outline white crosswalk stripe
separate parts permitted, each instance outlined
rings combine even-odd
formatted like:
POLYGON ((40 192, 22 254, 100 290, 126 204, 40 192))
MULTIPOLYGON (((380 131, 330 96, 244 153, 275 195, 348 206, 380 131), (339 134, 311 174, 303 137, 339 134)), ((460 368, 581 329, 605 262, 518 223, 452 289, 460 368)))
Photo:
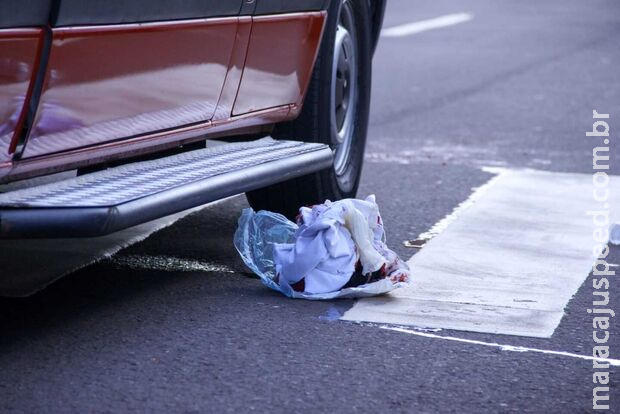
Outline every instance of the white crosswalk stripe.
MULTIPOLYGON (((474 194, 475 201, 409 261, 413 280, 411 287, 399 290, 388 296, 361 300, 342 317, 350 320, 537 337, 550 337, 564 315, 564 308, 588 275, 596 258, 592 253, 594 224, 585 211, 603 209, 602 203, 593 200, 592 175, 526 171, 508 171, 495 178, 482 194, 474 194)), ((620 177, 610 177, 608 203, 616 212, 620 205, 620 177)))

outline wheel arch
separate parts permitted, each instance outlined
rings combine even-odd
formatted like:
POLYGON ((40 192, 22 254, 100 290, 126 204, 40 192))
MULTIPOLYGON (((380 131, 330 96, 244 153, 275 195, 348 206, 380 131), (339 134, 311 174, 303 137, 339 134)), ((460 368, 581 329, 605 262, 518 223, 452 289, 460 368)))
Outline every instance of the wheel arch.
MULTIPOLYGON (((379 39, 384 17, 387 0, 367 0, 371 11, 372 37, 372 51, 373 55, 377 46, 379 39)), ((325 4, 325 9, 329 9, 329 5, 330 5, 332 1, 338 1, 336 0, 328 0, 325 4)))
POLYGON ((373 51, 373 55, 377 46, 382 28, 387 0, 368 0, 370 5, 372 16, 372 31, 373 51))

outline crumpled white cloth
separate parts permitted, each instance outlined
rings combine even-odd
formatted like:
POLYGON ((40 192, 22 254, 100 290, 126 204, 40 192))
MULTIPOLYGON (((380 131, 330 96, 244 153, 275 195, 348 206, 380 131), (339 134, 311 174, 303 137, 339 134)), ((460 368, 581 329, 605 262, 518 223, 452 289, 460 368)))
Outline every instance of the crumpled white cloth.
POLYGON ((304 294, 322 294, 338 291, 346 285, 355 271, 357 262, 361 262, 362 272, 365 275, 384 269, 386 278, 394 278, 394 282, 406 282, 409 276, 408 268, 385 244, 385 233, 374 195, 363 200, 349 199, 308 207, 301 207, 298 222, 299 227, 295 234, 295 243, 275 244, 273 258, 280 284, 294 285, 304 279, 304 294))
POLYGON ((374 296, 386 293, 409 283, 409 268, 386 245, 382 220, 373 195, 364 200, 350 199, 302 208, 296 224, 279 214, 267 211, 254 212, 251 208, 244 209, 239 219, 239 225, 234 237, 234 244, 245 264, 257 274, 265 285, 289 297, 313 300, 323 300, 339 298, 357 298, 374 296), (355 283, 348 284, 354 275, 355 283))

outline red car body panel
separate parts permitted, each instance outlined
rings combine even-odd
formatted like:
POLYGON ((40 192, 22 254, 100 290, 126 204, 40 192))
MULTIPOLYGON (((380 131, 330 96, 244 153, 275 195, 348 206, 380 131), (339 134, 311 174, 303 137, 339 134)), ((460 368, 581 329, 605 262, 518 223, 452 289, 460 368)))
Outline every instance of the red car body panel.
POLYGON ((11 161, 12 157, 14 137, 23 121, 25 116, 25 111, 31 92, 33 78, 35 74, 40 52, 40 45, 43 33, 43 29, 9 29, 0 31, 0 166, 11 161))
POLYGON ((53 29, 51 51, 42 93, 33 127, 26 143, 23 158, 27 158, 71 149, 210 120, 214 113, 226 75, 237 28, 237 17, 168 23, 53 29))
POLYGON ((0 183, 147 153, 210 137, 239 134, 248 128, 277 123, 297 114, 306 91, 320 43, 326 11, 271 16, 216 18, 157 23, 57 28, 52 29, 52 40, 42 90, 33 124, 16 154, 10 153, 17 141, 0 141, 0 183))
POLYGON ((220 97, 213 120, 225 120, 230 119, 237 95, 244 68, 253 25, 253 21, 252 17, 240 17, 238 23, 236 36, 234 46, 232 51, 225 82, 220 97))
POLYGON ((324 13, 319 12, 294 15, 254 17, 251 39, 242 79, 234 109, 235 115, 251 112, 284 104, 299 104, 305 93, 305 89, 310 78, 315 57, 321 38, 324 20, 324 13))
POLYGON ((165 150, 189 143, 211 138, 215 138, 236 135, 245 131, 254 132, 253 127, 270 124, 289 119, 291 111, 290 106, 283 106, 236 117, 219 122, 211 122, 179 128, 169 131, 162 131, 90 147, 80 148, 50 155, 21 160, 8 165, 10 172, 10 179, 17 180, 47 173, 51 173, 115 161, 129 157, 142 155, 165 150))

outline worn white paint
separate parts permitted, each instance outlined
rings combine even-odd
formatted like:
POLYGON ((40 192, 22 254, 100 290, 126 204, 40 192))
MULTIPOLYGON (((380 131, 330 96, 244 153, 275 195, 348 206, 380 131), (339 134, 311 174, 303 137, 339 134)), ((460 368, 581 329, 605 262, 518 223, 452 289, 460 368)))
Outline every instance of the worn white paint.
POLYGON ((235 273, 235 271, 225 265, 211 262, 159 255, 158 256, 146 255, 129 255, 119 254, 112 257, 110 261, 117 266, 137 270, 148 270, 168 272, 204 272, 227 273, 235 273))
POLYGON ((482 346, 497 348, 503 351, 516 352, 522 353, 527 352, 538 353, 579 359, 591 361, 596 361, 602 364, 608 364, 614 366, 620 366, 620 359, 602 358, 559 351, 548 350, 533 348, 480 341, 463 338, 453 337, 433 334, 431 333, 397 327, 387 326, 380 326, 381 329, 389 330, 428 338, 445 340, 450 341, 482 346))
POLYGON ((401 37, 416 34, 435 29, 443 28, 466 22, 472 19, 473 15, 470 13, 455 13, 426 20, 418 21, 405 24, 384 29, 381 34, 384 37, 401 37))
MULTIPOLYGON (((586 211, 603 209, 603 204, 592 199, 592 175, 543 172, 539 171, 503 171, 484 188, 484 193, 474 192, 473 201, 458 211, 458 216, 437 236, 408 261, 412 271, 412 285, 394 292, 388 296, 361 300, 342 317, 346 320, 363 321, 537 337, 550 337, 561 320, 565 306, 587 277, 596 257, 592 254, 594 226, 586 211)), ((609 206, 620 208, 620 177, 611 177, 609 206)))

